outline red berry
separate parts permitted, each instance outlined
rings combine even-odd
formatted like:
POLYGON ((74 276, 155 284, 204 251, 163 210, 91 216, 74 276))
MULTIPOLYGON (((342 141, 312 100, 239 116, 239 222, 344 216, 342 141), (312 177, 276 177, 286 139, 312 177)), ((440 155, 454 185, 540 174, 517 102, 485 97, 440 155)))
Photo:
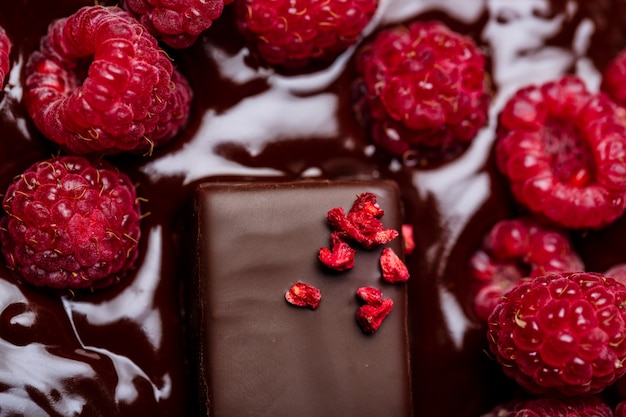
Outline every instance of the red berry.
POLYGON ((301 68, 313 61, 326 61, 334 58, 358 40, 363 30, 371 20, 378 6, 378 0, 344 0, 328 1, 306 0, 240 0, 235 3, 239 30, 264 61, 270 64, 290 68, 301 68))
POLYGON ((622 106, 626 106, 626 50, 624 50, 608 64, 602 76, 601 90, 607 93, 614 101, 622 106))
POLYGON ((11 50, 11 42, 7 35, 5 30, 0 25, 0 87, 4 82, 5 78, 9 71, 10 67, 9 55, 11 50))
POLYGON ((42 38, 39 49, 30 56, 25 72, 26 76, 24 99, 26 106, 36 125, 44 135, 69 151, 82 154, 95 153, 144 152, 163 144, 175 136, 187 119, 191 97, 191 91, 185 79, 175 71, 169 59, 159 47, 156 40, 133 18, 119 7, 86 6, 67 18, 57 20, 50 24, 47 35, 42 38))
POLYGON ((510 291, 496 307, 490 317, 488 327, 488 339, 491 351, 502 366, 504 373, 515 380, 528 391, 534 393, 559 393, 564 395, 593 394, 599 392, 623 375, 626 370, 623 364, 626 359, 626 286, 612 279, 596 273, 579 272, 575 273, 553 273, 520 283, 510 291))
POLYGON ((497 407, 489 413, 483 415, 482 417, 556 417, 560 416, 565 417, 613 417, 612 410, 608 405, 598 398, 593 396, 581 396, 583 397, 564 398, 560 399, 552 398, 540 398, 536 399, 515 401, 509 404, 497 407))
POLYGON ((407 27, 399 26, 380 32, 373 41, 360 50, 356 58, 357 69, 361 76, 354 84, 357 116, 368 125, 373 141, 390 153, 407 159, 416 159, 423 164, 444 161, 454 158, 467 148, 481 127, 486 123, 489 100, 486 77, 484 57, 472 40, 452 31, 441 23, 433 22, 416 22, 407 27))
POLYGON ((590 94, 581 80, 570 75, 559 80, 539 86, 529 86, 518 91, 508 102, 501 113, 499 135, 496 150, 498 167, 510 180, 512 191, 517 200, 535 212, 555 223, 570 228, 600 228, 606 226, 622 214, 626 205, 626 131, 622 111, 604 95, 590 94))
POLYGON ((510 290, 520 280, 527 277, 535 277, 551 272, 576 272, 584 270, 583 262, 571 246, 568 237, 560 231, 545 227, 528 218, 509 220, 503 220, 495 224, 484 240, 482 248, 475 253, 470 262, 470 271, 474 286, 474 308, 479 318, 486 321, 489 316, 504 294, 510 290))
POLYGON ((121 279, 133 265, 138 255, 138 241, 140 234, 140 211, 135 188, 127 176, 102 162, 94 165, 84 158, 75 156, 61 156, 37 163, 28 168, 8 189, 4 197, 3 206, 5 214, 0 221, 0 238, 3 254, 9 267, 14 270, 26 281, 37 286, 45 286, 55 288, 79 288, 107 286, 121 279))
POLYGON ((210 27, 214 20, 221 16, 226 1, 220 0, 123 0, 122 5, 125 9, 138 19, 141 24, 155 37, 171 47, 179 49, 186 48, 192 45, 200 34, 210 27))

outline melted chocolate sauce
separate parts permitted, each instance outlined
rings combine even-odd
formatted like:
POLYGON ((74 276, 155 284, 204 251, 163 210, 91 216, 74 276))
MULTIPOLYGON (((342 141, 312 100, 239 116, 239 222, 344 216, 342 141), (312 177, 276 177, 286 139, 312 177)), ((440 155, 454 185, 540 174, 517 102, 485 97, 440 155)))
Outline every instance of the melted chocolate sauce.
MULTIPOLYGON (((142 210, 152 213, 143 222, 140 259, 136 271, 118 286, 102 292, 57 295, 21 284, 0 264, 0 415, 57 416, 195 416, 198 412, 190 400, 195 383, 190 375, 185 335, 195 331, 184 326, 185 306, 180 295, 182 285, 189 277, 185 253, 189 238, 185 208, 197 183, 235 177, 240 181, 268 176, 292 179, 311 177, 334 178, 391 179, 399 184, 407 223, 414 224, 417 249, 407 260, 413 275, 409 283, 411 349, 415 416, 473 417, 512 395, 515 388, 487 355, 484 329, 473 314, 466 281, 468 260, 490 227, 499 220, 522 212, 510 197, 506 183, 496 171, 491 151, 500 107, 517 88, 529 83, 542 82, 567 72, 580 74, 593 89, 597 87, 601 69, 626 43, 621 26, 624 0, 586 2, 552 0, 541 7, 542 1, 424 1, 384 0, 372 30, 411 19, 438 19, 475 39, 487 53, 494 92, 490 121, 466 153, 444 166, 423 169, 399 162, 375 150, 351 111, 351 83, 355 75, 349 51, 331 66, 304 74, 278 74, 260 64, 246 49, 235 32, 230 9, 187 51, 169 51, 175 63, 188 78, 195 93, 190 123, 175 141, 148 157, 120 156, 108 158, 137 181, 139 194, 148 200, 142 210)), ((36 130, 21 101, 24 64, 51 20, 93 3, 86 0, 13 0, 0 3, 0 19, 13 43, 12 70, 0 99, 0 190, 4 188, 28 166, 59 151, 36 130)), ((626 261, 626 246, 620 244, 626 228, 623 218, 603 231, 573 234, 574 242, 589 270, 604 271, 613 264, 626 261)), ((118 2, 106 0, 98 3, 112 5, 118 2)))

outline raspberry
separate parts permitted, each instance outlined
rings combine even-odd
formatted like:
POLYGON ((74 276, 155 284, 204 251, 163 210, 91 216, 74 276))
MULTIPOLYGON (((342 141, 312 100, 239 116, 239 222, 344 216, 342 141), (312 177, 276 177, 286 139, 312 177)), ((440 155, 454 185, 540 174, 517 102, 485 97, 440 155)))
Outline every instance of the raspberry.
POLYGON ((622 106, 626 106, 626 86, 624 81, 626 80, 626 50, 622 51, 609 63, 604 72, 602 77, 601 90, 605 92, 617 103, 622 106))
POLYGON ((10 185, 4 197, 3 208, 6 213, 0 221, 0 238, 3 254, 9 267, 19 273, 24 280, 37 286, 46 286, 57 289, 68 288, 105 287, 121 279, 133 265, 138 255, 138 241, 140 234, 140 211, 135 189, 128 176, 101 162, 96 165, 84 158, 76 156, 61 156, 33 164, 14 182, 10 185))
POLYGON ((302 0, 241 0, 235 3, 238 29, 263 60, 271 65, 287 68, 301 68, 312 62, 322 62, 331 60, 356 42, 378 8, 378 0, 352 0, 330 1, 302 0))
POLYGON ((9 71, 10 67, 9 55, 11 50, 11 44, 10 40, 7 35, 5 30, 0 25, 0 86, 4 83, 5 78, 9 71))
POLYGON ((225 4, 230 2, 221 0, 125 0, 121 3, 125 9, 139 20, 139 21, 152 35, 161 40, 170 47, 180 49, 186 48, 192 45, 200 34, 210 27, 214 20, 218 18, 222 13, 225 4))
POLYGON ((460 35, 438 22, 416 22, 407 27, 399 26, 380 32, 373 41, 359 51, 356 58, 356 67, 361 76, 354 81, 355 109, 357 115, 368 127, 373 141, 392 155, 401 156, 408 162, 424 164, 443 162, 454 158, 467 148, 481 127, 486 123, 489 101, 484 57, 471 39, 460 35))
POLYGON ((608 405, 598 398, 593 396, 585 397, 577 397, 560 399, 550 398, 542 398, 518 401, 502 406, 497 407, 489 413, 483 415, 482 417, 555 417, 560 416, 567 417, 571 416, 584 417, 613 417, 613 413, 611 409, 608 405))
POLYGON ((552 273, 523 282, 514 287, 495 308, 489 319, 488 330, 488 339, 491 351, 502 366, 504 373, 515 380, 528 391, 537 394, 559 393, 567 396, 598 393, 625 373, 626 369, 623 364, 626 359, 626 337, 625 318, 626 286, 613 279, 597 273, 578 272, 574 273, 552 273))
POLYGON ((572 76, 567 76, 559 80, 542 85, 525 87, 517 92, 505 106, 500 116, 500 126, 496 150, 498 167, 510 180, 512 191, 517 200, 534 212, 564 227, 579 229, 588 228, 601 228, 609 224, 622 214, 626 205, 626 131, 624 121, 624 112, 603 94, 591 94, 581 80, 572 76))
POLYGON ((484 239, 482 248, 473 255, 470 264, 471 275, 475 287, 474 304, 475 311, 480 319, 487 320, 489 316, 504 294, 510 290, 520 279, 527 277, 535 277, 551 272, 576 272, 584 270, 583 262, 571 246, 568 237, 560 231, 545 227, 527 217, 522 219, 504 220, 497 222, 484 239))
POLYGON ((42 38, 39 50, 32 54, 27 65, 24 98, 28 111, 43 134, 69 151, 78 154, 100 153, 105 154, 149 151, 171 139, 186 121, 192 93, 185 79, 174 70, 167 56, 160 50, 156 40, 125 11, 114 7, 86 6, 67 18, 57 20, 50 24, 47 35, 42 38))

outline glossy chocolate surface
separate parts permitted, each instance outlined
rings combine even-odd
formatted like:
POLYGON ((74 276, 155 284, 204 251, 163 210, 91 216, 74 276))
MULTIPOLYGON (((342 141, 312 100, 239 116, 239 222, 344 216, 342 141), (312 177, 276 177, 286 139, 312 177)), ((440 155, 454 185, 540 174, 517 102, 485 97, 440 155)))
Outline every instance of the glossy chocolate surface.
MULTIPOLYGON (((485 353, 484 327, 474 318, 467 290, 467 261, 495 221, 521 212, 494 166, 491 151, 500 107, 516 89, 528 83, 549 80, 567 72, 580 74, 595 90, 601 69, 626 43, 623 32, 623 0, 582 1, 502 0, 475 1, 381 0, 381 12, 371 30, 411 19, 440 19, 458 31, 473 37, 486 51, 494 92, 489 122, 465 154, 444 166, 424 169, 401 163, 375 150, 351 112, 350 85, 355 75, 350 52, 341 57, 333 66, 304 74, 281 75, 259 65, 236 34, 230 9, 189 50, 170 53, 179 69, 188 77, 196 95, 189 124, 177 139, 149 157, 132 156, 108 158, 137 181, 139 194, 149 201, 141 206, 151 214, 143 221, 141 254, 136 272, 115 288, 93 294, 53 295, 21 284, 0 264, 0 415, 191 416, 198 414, 189 398, 195 390, 188 360, 185 320, 180 288, 190 277, 183 252, 189 238, 185 208, 197 183, 232 177, 252 179, 268 175, 294 179, 312 177, 337 178, 390 179, 398 182, 405 211, 404 221, 415 226, 417 249, 409 259, 410 337, 415 416, 473 417, 510 396, 514 388, 485 353)), ((0 2, 0 19, 14 45, 11 55, 12 70, 0 98, 0 190, 31 164, 59 152, 38 133, 21 104, 24 63, 51 20, 94 2, 85 0, 14 0, 0 2)), ((575 234, 574 241, 589 270, 603 271, 615 263, 626 261, 626 246, 622 244, 626 223, 622 218, 604 231, 575 234)), ((117 4, 108 0, 99 4, 117 4)))
POLYGON ((201 187, 196 199, 198 248, 197 253, 197 280, 190 292, 197 310, 190 312, 198 337, 200 378, 208 394, 202 403, 208 406, 210 416, 270 415, 275 417, 335 415, 361 417, 411 416, 406 284, 388 284, 381 279, 379 257, 383 247, 390 247, 402 254, 401 238, 397 238, 388 244, 369 250, 357 249, 354 268, 344 272, 333 271, 322 265, 317 258, 319 247, 329 247, 330 230, 325 215, 333 207, 343 207, 347 213, 356 195, 366 192, 374 193, 385 214, 381 219, 385 227, 400 230, 402 222, 398 189, 395 183, 378 181, 358 182, 299 181, 286 183, 229 185, 207 184, 201 187), (355 314, 361 304, 354 293, 363 286, 381 288, 384 297, 394 300, 393 310, 374 335, 365 334, 356 323, 355 314), (285 302, 284 293, 298 280, 317 287, 322 292, 322 300, 317 311, 295 307, 285 302))

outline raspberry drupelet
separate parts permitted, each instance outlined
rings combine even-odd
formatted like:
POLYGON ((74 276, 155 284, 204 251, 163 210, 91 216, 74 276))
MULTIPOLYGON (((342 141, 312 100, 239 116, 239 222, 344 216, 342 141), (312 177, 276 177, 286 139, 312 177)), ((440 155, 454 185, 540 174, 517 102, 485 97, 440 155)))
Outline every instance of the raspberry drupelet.
POLYGON ((331 1, 303 0, 237 0, 235 4, 238 28, 250 45, 264 61, 271 65, 291 69, 300 69, 314 62, 328 62, 357 42, 365 28, 371 20, 378 7, 378 0, 353 0, 331 1))
POLYGON ((135 187, 127 176, 104 162, 94 164, 81 156, 61 156, 33 164, 12 184, 4 195, 3 208, 5 213, 0 222, 0 240, 7 265, 26 281, 36 286, 44 286, 57 289, 102 288, 117 282, 132 268, 138 255, 138 242, 140 235, 140 209, 135 187))
POLYGON ((111 154, 125 152, 148 152, 173 138, 187 120, 192 93, 184 77, 174 69, 169 59, 159 47, 156 40, 128 13, 117 7, 85 6, 72 15, 52 22, 40 43, 40 49, 31 55, 25 69, 24 102, 38 129, 47 137, 71 153, 84 154, 111 154))
POLYGON ((491 314, 488 325, 488 340, 491 351, 502 366, 503 372, 533 394, 556 394, 568 396, 598 393, 624 374, 626 370, 623 364, 626 359, 626 286, 613 279, 597 273, 580 272, 576 273, 552 273, 520 283, 507 293, 491 314))
POLYGON ((470 270, 474 292, 474 309, 479 318, 486 321, 493 310, 505 294, 522 279, 543 275, 549 272, 578 272, 584 270, 583 262, 571 246, 568 236, 562 231, 547 227, 530 218, 519 218, 508 220, 502 220, 495 224, 483 240, 483 246, 471 257, 470 270))
POLYGON ((472 40, 454 32, 440 22, 416 22, 407 27, 398 26, 381 32, 357 54, 356 65, 359 76, 353 84, 356 115, 369 129, 372 140, 390 154, 403 157, 408 163, 424 165, 444 162, 456 157, 466 149, 486 122, 490 99, 483 55, 472 40))
POLYGON ((224 6, 233 1, 213 0, 123 0, 122 6, 136 18, 154 36, 172 48, 181 49, 191 46, 200 34, 209 28, 216 19, 221 16, 224 6))
POLYGON ((0 86, 2 86, 4 82, 5 78, 9 71, 10 67, 9 55, 11 50, 11 42, 4 28, 0 26, 0 86))
POLYGON ((582 81, 574 76, 566 76, 559 80, 540 85, 528 86, 518 91, 506 104, 501 114, 496 151, 498 167, 510 180, 512 192, 516 199, 535 213, 561 226, 574 229, 601 228, 609 224, 622 214, 626 205, 626 142, 625 111, 617 106, 604 94, 591 94, 582 81))

